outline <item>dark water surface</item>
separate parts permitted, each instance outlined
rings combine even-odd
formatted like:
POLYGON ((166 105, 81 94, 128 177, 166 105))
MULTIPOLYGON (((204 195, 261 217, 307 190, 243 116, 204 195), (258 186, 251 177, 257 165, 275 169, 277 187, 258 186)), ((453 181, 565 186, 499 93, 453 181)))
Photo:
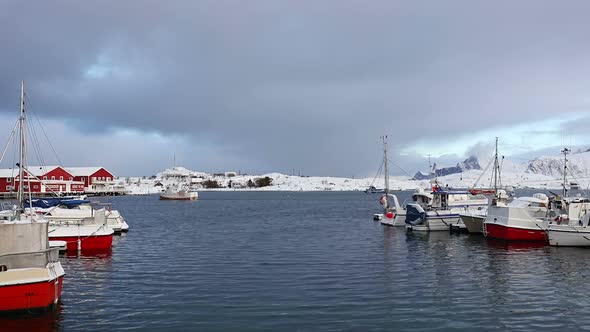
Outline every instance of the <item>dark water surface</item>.
POLYGON ((330 192, 310 193, 203 192, 197 202, 159 201, 157 196, 119 197, 110 200, 130 223, 131 231, 116 240, 112 254, 95 257, 63 257, 62 262, 67 274, 64 282, 63 299, 57 314, 28 319, 0 319, 0 330, 111 331, 115 330, 164 331, 199 330, 208 331, 324 331, 527 330, 571 330, 590 329, 590 279, 589 250, 512 245, 489 241, 480 236, 442 232, 426 234, 407 233, 401 228, 389 228, 371 220, 372 213, 379 212, 378 195, 330 192))

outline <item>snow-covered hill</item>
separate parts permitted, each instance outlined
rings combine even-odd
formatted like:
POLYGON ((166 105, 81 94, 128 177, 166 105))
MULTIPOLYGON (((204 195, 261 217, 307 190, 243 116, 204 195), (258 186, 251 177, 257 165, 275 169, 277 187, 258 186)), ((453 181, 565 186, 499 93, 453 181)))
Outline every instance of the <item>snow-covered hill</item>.
MULTIPOLYGON (((177 167, 162 172, 152 178, 119 178, 119 184, 124 185, 130 194, 153 194, 158 193, 167 186, 178 183, 191 183, 201 190, 245 190, 280 191, 359 191, 367 189, 371 184, 380 189, 384 187, 384 179, 362 178, 358 179, 334 177, 314 177, 294 176, 277 173, 272 173, 260 175, 238 175, 234 173, 212 174, 197 172, 181 167, 177 167), (268 177, 272 179, 272 184, 266 187, 256 188, 249 187, 248 183, 254 182, 260 177, 268 177), (203 188, 203 181, 216 181, 222 188, 210 189, 203 188)), ((537 158, 530 161, 515 162, 508 159, 501 161, 502 165, 501 181, 503 185, 518 188, 533 188, 558 189, 562 186, 563 170, 563 156, 556 155, 537 158)), ((470 188, 477 184, 478 188, 492 185, 492 173, 490 167, 486 171, 479 169, 480 161, 471 158, 457 165, 462 171, 444 176, 437 177, 437 182, 443 186, 447 185, 452 188, 470 188)), ((568 165, 570 172, 568 182, 577 182, 581 188, 590 188, 590 152, 581 151, 568 156, 568 165)), ((409 190, 419 188, 427 188, 431 186, 431 179, 410 179, 406 176, 391 176, 390 181, 390 188, 397 190, 409 190)), ((487 165, 487 161, 481 166, 487 165)))

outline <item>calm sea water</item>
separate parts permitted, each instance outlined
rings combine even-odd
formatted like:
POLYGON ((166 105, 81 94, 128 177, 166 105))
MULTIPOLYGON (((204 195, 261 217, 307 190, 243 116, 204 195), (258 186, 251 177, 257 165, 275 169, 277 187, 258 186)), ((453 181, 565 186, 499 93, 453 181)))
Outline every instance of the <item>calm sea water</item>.
MULTIPOLYGON (((62 261, 67 274, 64 282, 63 301, 55 315, 0 319, 0 330, 29 331, 109 331, 118 330, 163 331, 199 330, 206 331, 385 331, 507 330, 542 331, 590 329, 590 264, 590 250, 512 245, 489 241, 480 236, 442 232, 428 234, 406 233, 403 229, 385 227, 371 220, 372 213, 379 212, 378 195, 333 192, 309 193, 202 192, 200 201, 193 202, 159 201, 157 196, 121 197, 109 199, 125 216, 131 227, 130 233, 116 239, 112 254, 92 257, 64 257, 62 261)), ((401 193, 403 201, 409 193, 401 193)))

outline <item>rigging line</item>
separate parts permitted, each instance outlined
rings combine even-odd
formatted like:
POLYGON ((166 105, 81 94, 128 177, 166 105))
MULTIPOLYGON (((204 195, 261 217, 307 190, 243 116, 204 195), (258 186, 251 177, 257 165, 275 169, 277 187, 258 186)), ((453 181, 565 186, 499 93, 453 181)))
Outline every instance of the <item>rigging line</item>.
POLYGON ((371 186, 373 186, 376 180, 379 176, 381 173, 382 169, 384 165, 384 164, 383 160, 379 168, 377 173, 373 179, 370 185, 371 186))
POLYGON ((408 176, 412 177, 414 177, 410 174, 404 169, 400 166, 391 160, 389 158, 388 161, 401 170, 408 176))
MULTIPOLYGON (((35 112, 31 112, 39 125, 45 138, 53 152, 59 164, 59 166, 63 167, 63 163, 61 160, 49 138, 42 123, 39 118, 35 112)), ((30 109, 32 110, 32 105, 26 93, 25 92, 25 97, 30 109)))
POLYGON ((40 146, 38 141, 36 132, 28 122, 26 125, 28 130, 30 134, 29 136, 30 138, 28 144, 32 145, 33 151, 36 157, 39 164, 39 166, 44 167, 45 165, 42 155, 40 146))
POLYGON ((476 187, 478 182, 480 181, 483 176, 487 171, 491 165, 494 158, 491 158, 488 162, 487 166, 485 168, 478 178, 477 179, 471 188, 472 189, 476 187))
POLYGON ((2 162, 7 151, 13 140, 13 139, 16 135, 16 130, 19 122, 17 120, 10 134, 7 142, 1 156, 0 157, 0 163, 2 162))

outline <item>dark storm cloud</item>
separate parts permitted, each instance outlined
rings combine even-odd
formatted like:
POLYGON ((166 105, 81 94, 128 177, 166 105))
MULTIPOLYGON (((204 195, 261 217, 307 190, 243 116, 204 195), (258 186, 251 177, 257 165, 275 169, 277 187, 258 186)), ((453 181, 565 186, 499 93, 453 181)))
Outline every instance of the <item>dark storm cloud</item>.
MULTIPOLYGON (((451 140, 457 135, 492 127, 506 126, 584 109, 590 77, 588 2, 498 1, 490 2, 456 1, 269 1, 63 1, 29 2, 8 0, 0 3, 0 40, 3 46, 0 67, 0 109, 13 112, 18 96, 18 81, 25 78, 34 109, 46 118, 60 118, 73 125, 78 134, 102 132, 107 136, 110 128, 128 128, 167 135, 184 135, 190 145, 206 144, 217 147, 218 154, 210 157, 224 167, 263 171, 301 169, 308 174, 350 175, 370 172, 380 153, 378 135, 390 133, 394 154, 418 141, 436 144, 451 140)), ((191 159, 198 164, 207 158, 191 159)))

